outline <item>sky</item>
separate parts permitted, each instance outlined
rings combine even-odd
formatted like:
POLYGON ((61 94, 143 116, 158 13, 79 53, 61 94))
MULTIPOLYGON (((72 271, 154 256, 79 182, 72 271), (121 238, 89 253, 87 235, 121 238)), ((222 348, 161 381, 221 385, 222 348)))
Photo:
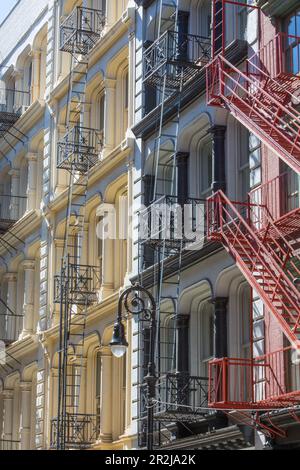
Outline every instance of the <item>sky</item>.
POLYGON ((0 25, 9 12, 17 2, 17 0, 0 0, 0 25))

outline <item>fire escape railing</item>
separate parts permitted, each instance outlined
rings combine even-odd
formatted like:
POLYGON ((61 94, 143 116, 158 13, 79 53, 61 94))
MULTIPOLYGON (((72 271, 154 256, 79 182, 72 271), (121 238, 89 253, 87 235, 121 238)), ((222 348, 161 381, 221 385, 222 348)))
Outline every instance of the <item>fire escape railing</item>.
POLYGON ((193 198, 184 198, 184 201, 177 196, 162 196, 145 209, 139 212, 139 243, 156 245, 161 243, 165 243, 170 247, 182 244, 188 247, 189 244, 203 242, 206 234, 206 201, 201 199, 193 198))
POLYGON ((66 52, 86 55, 91 50, 102 35, 106 24, 106 18, 102 11, 84 7, 76 7, 61 25, 60 49, 66 52))
POLYGON ((99 162, 100 154, 103 148, 103 133, 94 129, 81 126, 75 126, 58 142, 58 151, 57 164, 58 168, 73 171, 77 171, 84 173, 89 169, 99 162))
POLYGON ((157 384, 157 403, 155 407, 155 419, 162 420, 176 420, 176 418, 181 421, 186 420, 198 420, 199 416, 207 413, 208 401, 209 380, 207 377, 191 376, 186 373, 169 373, 164 376, 160 377, 157 384))
MULTIPOLYGON (((156 399, 154 405, 154 418, 155 424, 154 428, 155 446, 160 446, 163 441, 169 440, 168 433, 162 430, 168 428, 172 435, 171 428, 177 423, 186 423, 186 425, 199 422, 204 417, 212 413, 208 408, 209 381, 208 377, 192 376, 187 373, 179 373, 168 373, 158 377, 156 385, 156 399)), ((140 400, 139 405, 139 442, 142 448, 145 444, 144 438, 147 419, 147 411, 148 407, 147 388, 145 384, 141 384, 139 391, 140 400)))
POLYGON ((290 346, 279 350, 256 357, 252 359, 232 358, 224 358, 211 360, 209 364, 210 385, 208 399, 210 407, 223 408, 249 409, 262 408, 280 408, 284 406, 296 405, 300 404, 300 371, 299 360, 290 346))
MULTIPOLYGON (((94 414, 81 414, 77 413, 75 414, 67 413, 65 424, 65 444, 67 449, 82 449, 91 447, 96 442, 99 437, 100 431, 100 424, 99 417, 94 414)), ((58 429, 57 424, 58 420, 55 418, 51 420, 51 429, 50 448, 55 448, 57 443, 57 435, 58 429)))
POLYGON ((30 104, 31 100, 31 96, 30 92, 16 90, 12 89, 4 88, 0 88, 0 137, 3 137, 5 134, 10 132, 10 130, 15 124, 23 113, 26 111, 30 104))
POLYGON ((101 273, 99 267, 88 265, 81 265, 70 262, 69 263, 66 268, 64 277, 57 275, 54 279, 54 299, 55 303, 60 303, 62 296, 62 292, 68 292, 68 300, 77 304, 80 305, 92 304, 98 301, 98 295, 101 285, 101 273))
POLYGON ((194 76, 198 69, 203 67, 209 62, 211 55, 211 43, 210 39, 206 37, 172 31, 167 31, 161 35, 145 52, 143 58, 143 69, 144 73, 143 78, 144 82, 156 85, 163 75, 166 72, 168 76, 172 76, 175 84, 177 79, 179 86, 182 69, 185 82, 194 76), (168 66, 166 71, 164 66, 168 66))

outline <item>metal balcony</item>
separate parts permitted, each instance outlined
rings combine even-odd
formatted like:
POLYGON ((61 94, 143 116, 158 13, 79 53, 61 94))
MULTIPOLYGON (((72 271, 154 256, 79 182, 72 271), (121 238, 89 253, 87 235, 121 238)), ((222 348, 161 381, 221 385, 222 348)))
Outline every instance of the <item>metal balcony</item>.
POLYGON ((162 36, 155 41, 145 52, 143 56, 143 80, 148 84, 154 86, 162 86, 162 81, 165 75, 167 79, 166 83, 167 88, 176 89, 180 87, 181 75, 185 83, 192 78, 210 61, 211 55, 211 40, 205 37, 171 31, 166 31, 162 36))
POLYGON ((18 120, 22 114, 26 111, 30 104, 30 93, 11 89, 4 88, 0 88, 0 138, 10 131, 10 130, 18 120))
POLYGON ((184 202, 176 196, 163 196, 148 207, 139 213, 139 243, 143 245, 150 245, 154 247, 164 245, 169 249, 183 247, 187 248, 193 244, 203 243, 205 237, 206 217, 206 201, 194 198, 185 198, 184 202))
POLYGON ((85 173, 99 161, 99 156, 103 147, 103 133, 94 129, 79 126, 75 126, 67 133, 58 144, 58 148, 57 167, 61 169, 65 169, 69 171, 77 171, 81 173, 85 173))
MULTIPOLYGON (((156 397, 154 405, 154 445, 158 448, 165 444, 177 439, 176 424, 180 423, 188 428, 191 425, 195 425, 204 419, 209 419, 215 414, 208 407, 209 378, 205 377, 191 376, 187 373, 168 373, 159 377, 156 384, 156 397)), ((144 448, 147 429, 147 411, 148 407, 147 388, 145 384, 141 384, 140 389, 139 420, 138 425, 139 433, 139 446, 144 448)))
POLYGON ((15 451, 20 450, 20 441, 10 440, 4 439, 0 439, 0 451, 15 451))
POLYGON ((69 263, 65 269, 63 275, 54 276, 54 299, 55 303, 60 303, 67 295, 67 300, 72 303, 78 305, 90 305, 98 301, 98 295, 101 285, 101 273, 99 267, 87 265, 81 265, 69 263))
POLYGON ((300 405, 300 371, 299 358, 296 351, 290 346, 252 359, 232 358, 224 358, 212 360, 209 365, 211 379, 209 393, 209 406, 218 409, 271 409, 282 408, 290 406, 300 405))
POLYGON ((101 37, 106 24, 106 18, 102 11, 89 8, 80 7, 76 7, 69 16, 65 19, 60 28, 60 50, 63 51, 75 54, 87 55, 101 37))
MULTIPOLYGON (((67 413, 64 424, 64 434, 66 437, 66 449, 84 449, 88 448, 97 441, 100 431, 100 423, 99 416, 92 414, 73 414, 67 413)), ((58 418, 51 419, 51 431, 50 448, 54 449, 56 447, 58 428, 58 418)))
POLYGON ((197 422, 200 416, 208 414, 208 388, 209 379, 205 377, 190 376, 189 374, 181 373, 169 373, 159 379, 157 386, 157 403, 155 409, 155 419, 164 421, 197 422))
POLYGON ((27 196, 21 196, 6 194, 0 194, 0 236, 3 235, 10 230, 11 227, 22 217, 26 210, 26 206, 27 196))

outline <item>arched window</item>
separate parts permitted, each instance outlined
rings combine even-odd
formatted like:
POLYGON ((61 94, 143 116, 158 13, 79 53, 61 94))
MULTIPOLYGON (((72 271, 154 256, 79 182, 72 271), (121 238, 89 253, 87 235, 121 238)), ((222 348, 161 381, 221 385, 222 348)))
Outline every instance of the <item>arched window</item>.
POLYGON ((240 325, 240 340, 241 354, 241 358, 247 359, 251 358, 251 334, 252 316, 251 312, 252 302, 251 289, 249 285, 245 284, 240 288, 239 297, 239 312, 241 320, 240 325))
POLYGON ((101 400, 101 352, 98 350, 96 353, 96 366, 95 371, 96 375, 95 379, 95 393, 96 413, 96 422, 97 432, 99 435, 100 431, 100 420, 101 400))
POLYGON ((201 376, 208 377, 208 364, 211 359, 213 359, 214 353, 214 311, 212 303, 208 300, 201 305, 200 310, 200 330, 201 358, 201 370, 199 371, 201 376))
POLYGON ((196 190, 196 196, 202 199, 205 199, 210 196, 212 191, 213 171, 212 141, 207 141, 205 142, 200 142, 198 149, 198 157, 196 163, 197 167, 196 170, 198 177, 195 183, 197 187, 196 190))
POLYGON ((125 133, 128 127, 128 122, 129 102, 129 78, 128 71, 127 69, 123 77, 123 89, 124 109, 124 133, 125 133))
POLYGON ((299 40, 300 32, 300 9, 299 9, 286 19, 285 31, 289 34, 286 54, 286 62, 287 62, 286 66, 287 70, 285 71, 295 74, 299 73, 300 69, 300 44, 299 40))
POLYGON ((100 137, 103 143, 104 141, 105 121, 105 95, 103 91, 98 94, 97 99, 96 120, 96 127, 100 132, 100 137))

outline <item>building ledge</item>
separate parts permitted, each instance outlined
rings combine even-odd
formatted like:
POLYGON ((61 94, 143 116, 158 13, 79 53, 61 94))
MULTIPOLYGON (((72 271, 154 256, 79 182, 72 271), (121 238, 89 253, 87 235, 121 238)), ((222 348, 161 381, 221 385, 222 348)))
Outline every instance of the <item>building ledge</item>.
MULTIPOLYGON (((27 134, 34 126, 43 115, 45 108, 45 100, 35 100, 28 108, 20 117, 16 122, 14 126, 17 129, 21 132, 26 136, 27 134)), ((5 154, 11 151, 11 146, 15 146, 20 141, 15 137, 10 134, 10 146, 3 138, 1 141, 1 146, 2 154, 5 154)), ((20 135, 20 139, 25 140, 26 142, 27 138, 20 135)))
POLYGON ((26 212, 4 235, 0 236, 4 243, 0 244, 0 255, 4 257, 7 252, 7 248, 4 246, 6 241, 6 246, 10 246, 16 249, 20 246, 20 243, 26 239, 29 235, 33 234, 36 229, 40 227, 42 219, 41 210, 33 210, 26 212))
POLYGON ((266 15, 275 17, 278 16, 284 16, 289 14, 290 13, 299 6, 299 0, 284 0, 286 1, 278 0, 257 0, 257 4, 262 10, 266 15))
MULTIPOLYGON (((89 188, 115 168, 119 166, 123 162, 125 162, 129 155, 132 149, 130 142, 124 143, 124 141, 121 143, 101 160, 91 169, 89 177, 89 182, 88 186, 89 188)), ((63 209, 67 206, 67 202, 68 188, 66 188, 49 203, 46 209, 51 212, 57 212, 63 209)))

